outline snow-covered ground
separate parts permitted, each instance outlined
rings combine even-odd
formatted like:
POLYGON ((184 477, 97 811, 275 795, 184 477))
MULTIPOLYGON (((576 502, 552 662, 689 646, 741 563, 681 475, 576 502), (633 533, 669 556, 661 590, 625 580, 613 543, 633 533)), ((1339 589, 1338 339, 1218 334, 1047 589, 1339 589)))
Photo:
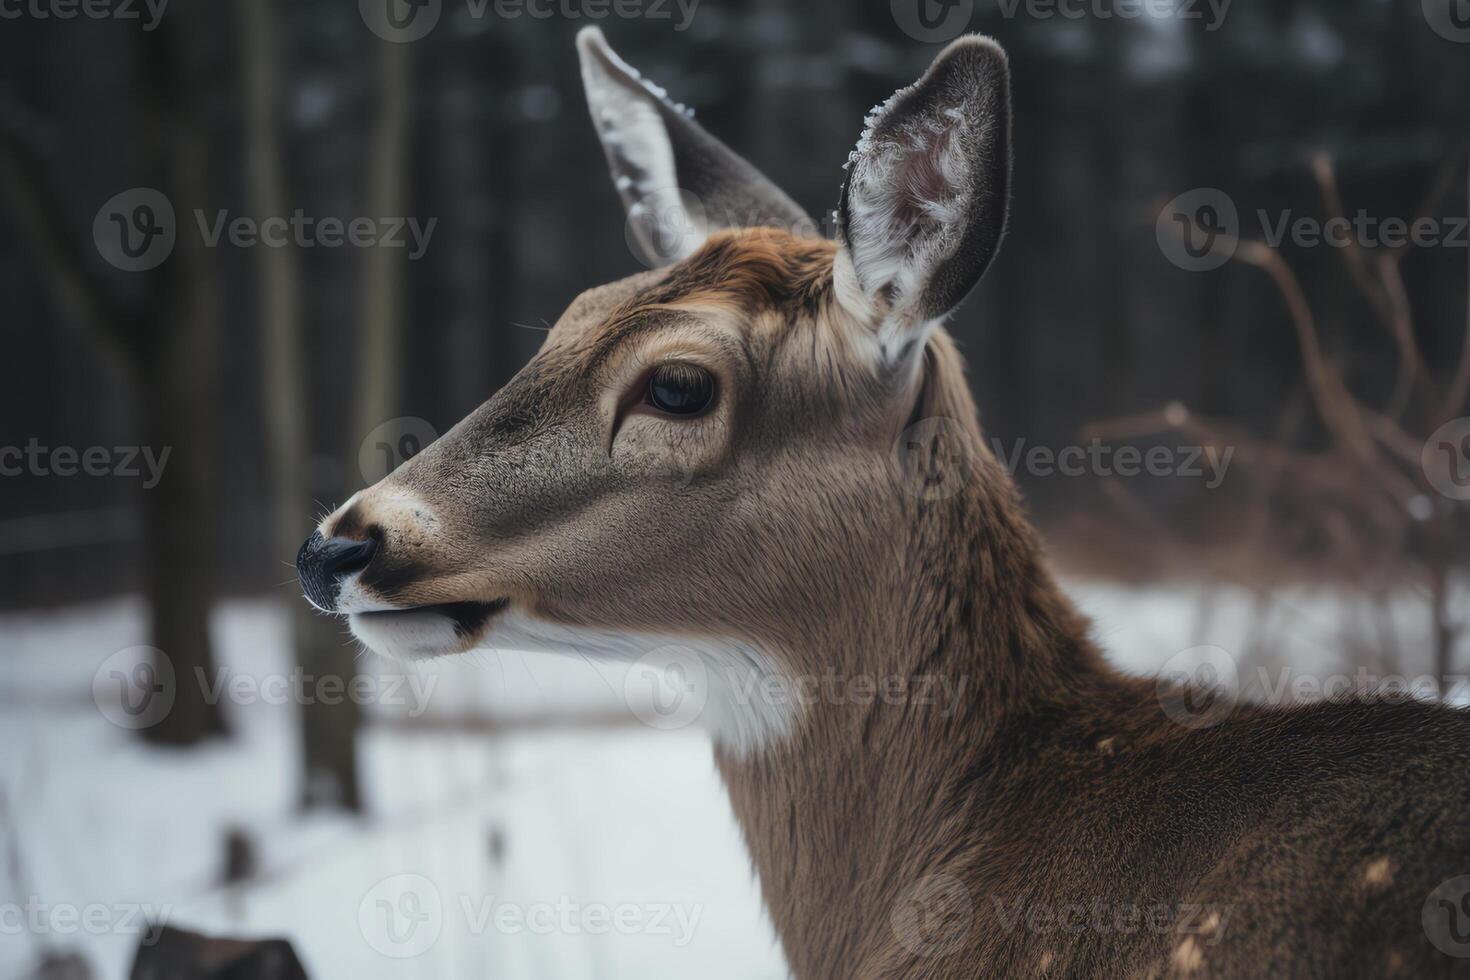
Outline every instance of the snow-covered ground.
MULTIPOLYGON (((693 727, 663 732, 638 723, 625 700, 625 671, 572 658, 493 653, 426 666, 399 684, 397 666, 364 658, 362 671, 376 682, 370 712, 387 717, 559 719, 559 723, 490 733, 442 727, 371 726, 360 749, 371 818, 298 815, 294 696, 275 684, 292 683, 281 609, 267 600, 228 602, 214 618, 225 704, 237 738, 196 752, 152 750, 135 737, 96 678, 132 669, 127 651, 145 636, 142 604, 120 600, 55 613, 0 616, 0 977, 25 977, 45 951, 80 951, 103 980, 125 976, 142 926, 150 918, 209 933, 290 937, 314 977, 610 978, 628 976, 783 977, 785 970, 704 738, 693 727), (222 887, 226 836, 235 833, 251 841, 256 865, 247 884, 222 887)), ((1117 663, 1139 673, 1190 666, 1218 647, 1243 660, 1265 642, 1278 652, 1262 677, 1242 669, 1243 689, 1278 689, 1281 677, 1352 677, 1363 660, 1354 640, 1366 627, 1356 600, 1308 591, 1277 593, 1265 613, 1259 599, 1240 590, 1183 586, 1150 590, 1075 581, 1070 586, 1117 663)), ((1407 598, 1390 609, 1403 649, 1428 649, 1420 605, 1407 598)), ((1422 657, 1398 671, 1409 676, 1428 669, 1422 657)))

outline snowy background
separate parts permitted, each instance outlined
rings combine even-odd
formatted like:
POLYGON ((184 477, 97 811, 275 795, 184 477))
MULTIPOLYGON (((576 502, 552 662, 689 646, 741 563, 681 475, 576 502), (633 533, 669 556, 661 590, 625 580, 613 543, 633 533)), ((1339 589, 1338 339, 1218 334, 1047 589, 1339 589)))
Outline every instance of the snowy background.
MULTIPOLYGON (((483 654, 424 666, 405 704, 375 705, 361 747, 369 817, 300 815, 294 706, 249 696, 223 699, 237 739, 186 752, 151 747, 107 719, 116 707, 92 695, 94 674, 146 635, 141 602, 122 600, 0 620, 7 674, 0 686, 1 820, 11 861, 3 898, 11 918, 0 923, 0 978, 27 977, 45 954, 81 953, 101 979, 126 976, 144 918, 223 936, 288 936, 313 977, 590 978, 669 976, 776 978, 786 974, 704 736, 695 729, 652 731, 629 712, 618 667, 532 654, 483 654), (42 928, 14 929, 15 906, 33 898, 46 906, 42 928), (69 921, 57 911, 90 907, 100 927, 69 921), (390 934, 385 909, 420 918, 412 929, 406 917, 390 934)), ((1232 588, 1141 589, 1077 580, 1068 583, 1117 664, 1150 673, 1201 643, 1222 647, 1244 663, 1291 664, 1295 677, 1356 670, 1350 598, 1303 590, 1264 596, 1232 588), (1260 660, 1248 652, 1270 645, 1280 660, 1260 660)), ((224 675, 260 681, 289 672, 284 616, 265 600, 226 603, 212 620, 224 675)), ((365 655, 360 667, 369 678, 392 678, 398 667, 365 655)), ((1406 597, 1402 639, 1413 649, 1416 601, 1406 597)))
MULTIPOLYGON (((580 660, 498 653, 426 667, 395 705, 384 687, 358 715, 265 691, 300 664, 392 685, 400 668, 367 657, 295 597, 290 561, 317 516, 459 421, 519 371, 578 292, 642 270, 587 112, 572 40, 592 2, 560 3, 558 17, 496 16, 497 4, 428 0, 438 24, 412 44, 386 40, 351 0, 171 0, 153 29, 107 12, 156 4, 0 3, 0 341, 0 465, 37 450, 0 488, 0 980, 35 980, 40 963, 80 956, 104 980, 126 976, 145 915, 211 935, 289 937, 313 977, 781 977, 785 971, 702 735, 648 728, 624 700, 625 676, 580 660), (437 228, 419 260, 397 248, 207 245, 193 215, 237 218, 414 219, 437 228), (114 684, 136 672, 146 643, 182 669, 205 664, 232 738, 197 699, 139 737, 114 684), (177 220, 149 272, 116 261, 124 240, 97 232, 161 196, 177 220), (139 451, 170 455, 153 480, 130 463, 139 451), (102 476, 61 465, 98 451, 102 476)), ((1437 647, 1445 672, 1467 670, 1464 573, 1470 497, 1470 363, 1464 247, 1335 248, 1290 237, 1265 253, 1263 224, 1348 214, 1461 222, 1468 209, 1469 37, 1446 19, 1456 1, 1294 0, 1232 5, 1224 23, 1202 24, 1177 0, 1139 17, 1034 15, 1027 4, 949 3, 947 30, 991 33, 1008 49, 1016 105, 1012 218, 995 268, 946 326, 960 344, 993 449, 1008 461, 1084 447, 1234 453, 1226 481, 1020 464, 1013 475, 1106 647, 1131 671, 1245 664, 1245 693, 1357 684, 1358 670, 1412 687, 1437 647), (1241 246, 1217 270, 1192 272, 1171 236, 1195 190, 1219 192, 1240 217, 1241 246)), ((923 73, 943 40, 907 20, 915 7, 872 0, 701 0, 691 19, 604 18, 610 43, 816 216, 829 212, 866 110, 923 73)))

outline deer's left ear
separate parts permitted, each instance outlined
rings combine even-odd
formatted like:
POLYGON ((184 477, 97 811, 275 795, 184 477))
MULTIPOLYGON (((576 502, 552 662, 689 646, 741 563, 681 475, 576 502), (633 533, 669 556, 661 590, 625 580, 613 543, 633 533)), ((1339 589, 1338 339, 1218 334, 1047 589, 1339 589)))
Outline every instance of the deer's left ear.
POLYGON ((913 86, 902 89, 868 116, 865 131, 850 158, 838 214, 841 248, 837 270, 839 295, 877 330, 884 357, 891 362, 921 350, 930 330, 962 300, 982 276, 997 251, 1006 223, 1011 163, 1008 66, 1002 49, 989 39, 974 34, 952 42, 913 86))

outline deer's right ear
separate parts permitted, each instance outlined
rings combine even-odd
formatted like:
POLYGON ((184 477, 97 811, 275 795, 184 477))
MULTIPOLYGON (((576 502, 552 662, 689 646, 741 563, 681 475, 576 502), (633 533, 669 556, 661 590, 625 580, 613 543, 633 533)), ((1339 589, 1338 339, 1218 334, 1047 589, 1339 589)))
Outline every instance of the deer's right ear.
POLYGON ((989 39, 974 34, 952 42, 913 86, 902 89, 868 116, 865 131, 849 161, 838 214, 841 249, 837 271, 839 296, 877 330, 882 354, 891 364, 921 351, 930 330, 960 302, 982 276, 997 250, 1005 228, 1011 160, 1008 67, 1003 50, 989 39))
POLYGON ((650 266, 670 265, 695 251, 710 232, 721 228, 771 226, 806 235, 816 235, 816 224, 785 194, 753 166, 695 123, 689 110, 670 101, 662 89, 646 80, 609 47, 600 29, 587 26, 576 35, 582 74, 592 119, 629 217, 629 226, 650 266))

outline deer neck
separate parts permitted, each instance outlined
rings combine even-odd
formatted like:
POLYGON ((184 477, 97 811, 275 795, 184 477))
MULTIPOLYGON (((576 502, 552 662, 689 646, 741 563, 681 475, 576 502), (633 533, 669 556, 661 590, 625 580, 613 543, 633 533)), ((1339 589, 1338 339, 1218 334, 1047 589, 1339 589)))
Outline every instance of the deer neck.
POLYGON ((892 938, 887 918, 905 885, 948 864, 968 825, 984 820, 984 780, 1005 778, 1000 759, 1026 759, 1026 753, 1012 751, 1009 721, 1047 703, 1064 704, 1113 681, 1087 637, 1087 626, 1054 583, 1008 476, 981 445, 964 380, 940 375, 922 410, 964 419, 976 442, 975 476, 957 495, 938 501, 906 500, 908 531, 889 555, 894 564, 875 590, 888 598, 865 615, 831 616, 832 633, 810 640, 821 649, 804 651, 803 662, 833 665, 827 686, 815 685, 801 701, 799 717, 787 739, 749 757, 717 749, 716 758, 760 878, 766 904, 796 977, 840 975, 892 938), (1003 729, 1008 749, 996 751, 1003 729))

